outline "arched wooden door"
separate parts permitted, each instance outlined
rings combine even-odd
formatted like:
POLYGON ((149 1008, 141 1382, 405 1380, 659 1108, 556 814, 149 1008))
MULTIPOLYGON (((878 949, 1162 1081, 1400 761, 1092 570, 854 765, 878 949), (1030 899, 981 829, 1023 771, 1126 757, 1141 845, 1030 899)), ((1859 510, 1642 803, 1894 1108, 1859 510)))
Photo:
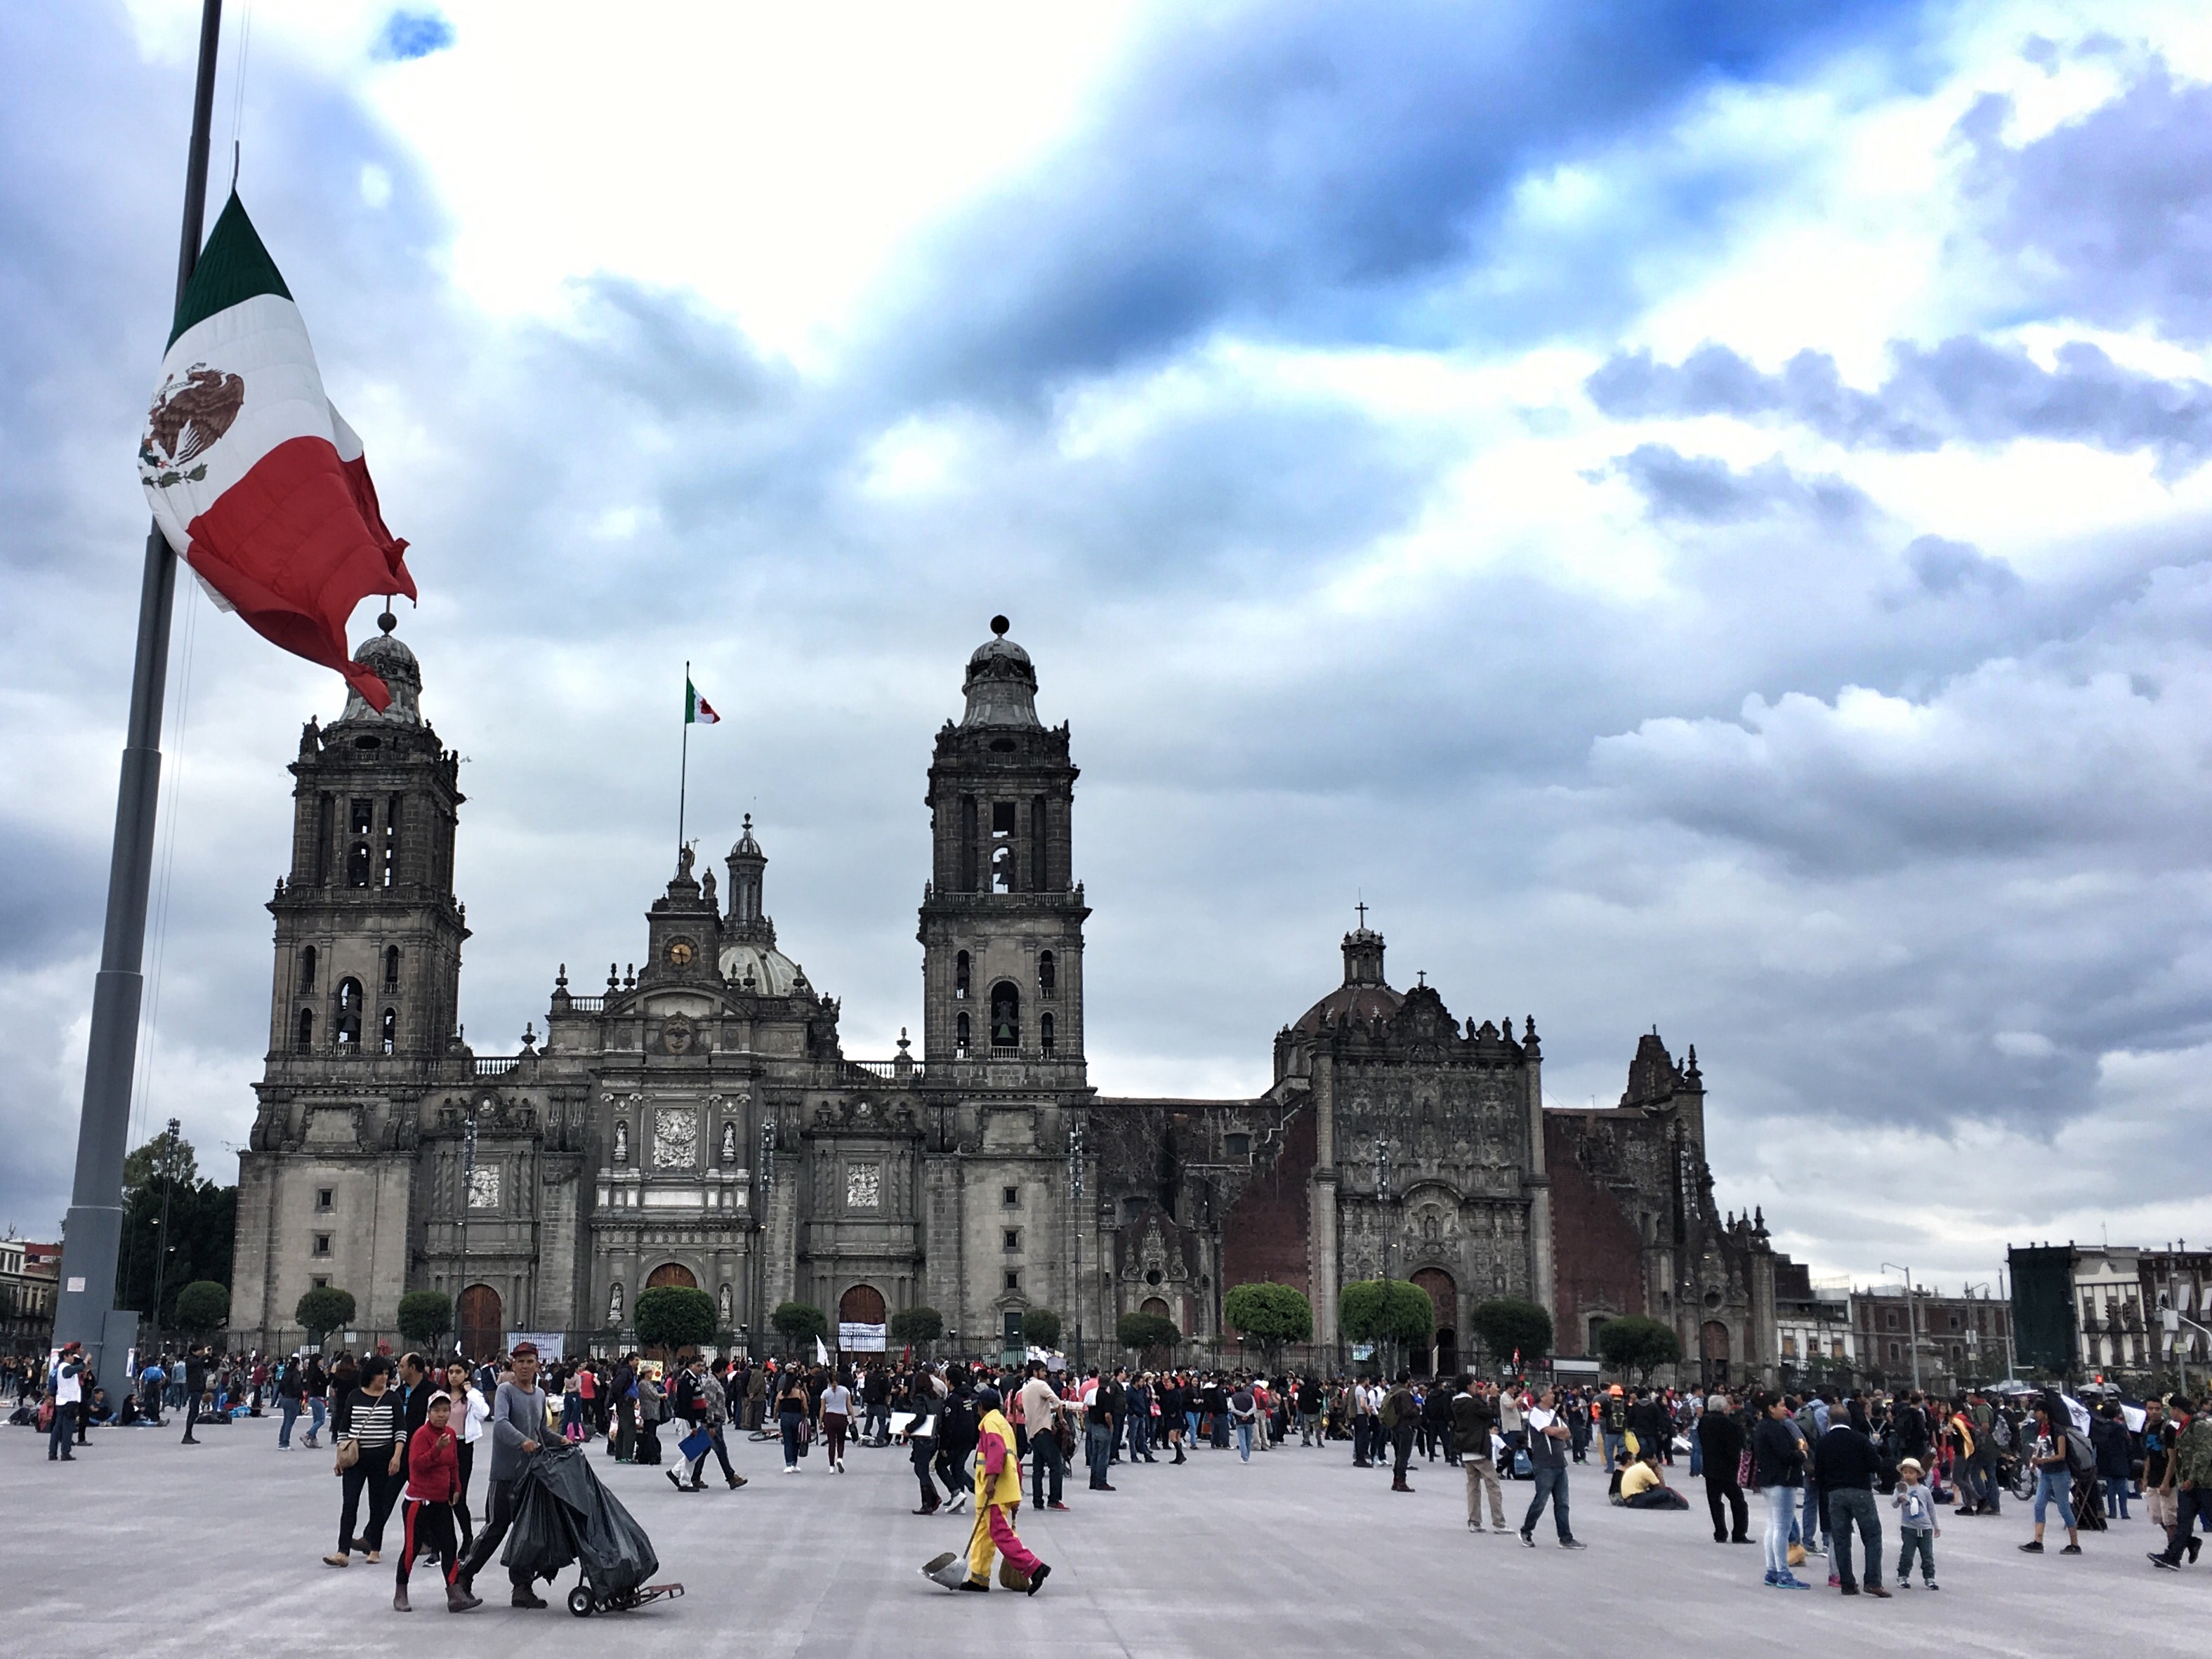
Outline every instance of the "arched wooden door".
POLYGON ((1414 1347, 1410 1355, 1413 1369, 1419 1374, 1440 1374, 1445 1364, 1437 1355, 1449 1333, 1455 1368, 1457 1356, 1456 1329, 1458 1324, 1456 1286, 1450 1274, 1437 1267, 1425 1267, 1416 1272, 1410 1281, 1428 1294, 1431 1304, 1433 1322, 1430 1340, 1414 1347))
POLYGON ((690 1289, 698 1289, 696 1278, 690 1269, 679 1263, 669 1262, 654 1268, 647 1277, 646 1289, 669 1286, 690 1289))
POLYGON ((503 1343, 503 1304, 498 1291, 488 1285, 477 1284, 463 1290, 456 1306, 457 1341, 461 1353, 472 1361, 487 1359, 499 1351, 503 1343))
POLYGON ((844 1292, 839 1302, 838 1318, 840 1323, 879 1325, 886 1322, 885 1302, 881 1293, 873 1286, 864 1283, 854 1285, 844 1292))
POLYGON ((1700 1333, 1701 1382, 1708 1389, 1723 1385, 1728 1382, 1730 1355, 1730 1334, 1724 1322, 1709 1320, 1703 1324, 1700 1333))

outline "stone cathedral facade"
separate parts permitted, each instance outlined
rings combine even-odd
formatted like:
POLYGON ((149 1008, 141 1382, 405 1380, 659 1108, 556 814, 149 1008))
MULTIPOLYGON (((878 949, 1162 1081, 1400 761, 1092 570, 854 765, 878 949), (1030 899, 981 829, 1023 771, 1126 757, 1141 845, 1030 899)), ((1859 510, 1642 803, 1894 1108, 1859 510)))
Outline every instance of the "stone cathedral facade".
POLYGON ((420 665, 388 629, 357 653, 394 690, 381 715, 352 696, 337 722, 307 725, 295 763, 292 867, 276 884, 270 1051, 240 1179, 233 1340, 273 1350, 301 1340, 291 1310, 318 1283, 355 1295, 359 1340, 394 1336, 398 1297, 422 1287, 453 1295, 465 1348, 488 1352, 514 1331, 562 1332, 570 1350, 627 1346, 636 1293, 667 1283, 708 1291, 730 1345, 769 1347, 768 1311, 793 1298, 863 1325, 913 1304, 937 1308, 962 1352, 1012 1350, 1024 1311, 1048 1306, 1097 1354, 1124 1312, 1164 1313, 1191 1341, 1236 1347, 1221 1315, 1229 1285, 1273 1279, 1310 1295, 1323 1354, 1337 1352, 1336 1299, 1343 1284, 1385 1273, 1423 1285, 1437 1312, 1426 1364, 1460 1364, 1465 1311, 1492 1296, 1529 1297, 1553 1310, 1561 1356, 1582 1355, 1603 1317, 1644 1312, 1675 1323, 1694 1371, 1740 1377, 1774 1369, 1773 1251, 1760 1222, 1714 1217, 1699 1070, 1644 1036, 1617 1108, 1567 1113, 1545 1108, 1535 1021, 1460 1018, 1425 983, 1402 994, 1387 982, 1383 939, 1363 924, 1342 939, 1342 981, 1275 1035, 1272 1086, 1249 1101, 1111 1097, 1091 1090, 1085 1055, 1085 890, 1077 878, 1070 729, 1040 721, 1035 667, 1000 619, 967 665, 963 714, 938 731, 927 779, 932 846, 917 933, 922 953, 921 1053, 863 1061, 842 1053, 839 1004, 782 950, 767 906, 767 857, 748 817, 718 877, 689 851, 646 912, 642 958, 588 989, 562 969, 519 1054, 478 1056, 459 1035, 465 911, 452 888, 459 762, 422 717, 420 665))

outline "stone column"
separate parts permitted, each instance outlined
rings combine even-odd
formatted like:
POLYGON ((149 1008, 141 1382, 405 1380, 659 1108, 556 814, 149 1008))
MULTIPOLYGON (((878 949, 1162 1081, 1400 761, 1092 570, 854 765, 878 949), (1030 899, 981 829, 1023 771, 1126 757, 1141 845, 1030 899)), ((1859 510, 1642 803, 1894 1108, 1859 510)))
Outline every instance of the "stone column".
POLYGON ((1309 1249, 1310 1252, 1310 1283, 1313 1289, 1314 1342, 1322 1348, 1333 1349, 1338 1341, 1338 1302, 1340 1271, 1339 1234, 1339 1177, 1336 1167, 1334 1118, 1334 1064, 1328 1055, 1316 1054, 1311 1077, 1316 1124, 1316 1164, 1310 1185, 1309 1249))

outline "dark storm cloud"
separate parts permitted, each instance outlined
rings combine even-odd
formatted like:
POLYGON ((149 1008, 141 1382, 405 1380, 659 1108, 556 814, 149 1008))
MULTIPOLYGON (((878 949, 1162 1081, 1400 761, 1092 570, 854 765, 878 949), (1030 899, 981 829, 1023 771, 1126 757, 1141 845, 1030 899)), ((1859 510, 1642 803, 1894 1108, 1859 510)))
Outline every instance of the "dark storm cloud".
POLYGON ((1686 456, 1669 446, 1650 442, 1614 460, 1608 470, 1627 479, 1647 499, 1654 518, 1711 525, 1740 522, 1786 512, 1805 515, 1836 530, 1856 527, 1873 508, 1869 498, 1856 486, 1832 475, 1800 476, 1777 457, 1740 471, 1717 458, 1686 456))
POLYGON ((2094 343, 2071 341, 2057 349, 2055 368, 2046 370, 2020 348, 1959 335, 1926 349, 1907 342, 1893 343, 1889 377, 1872 392, 1845 386, 1832 356, 1809 349, 1799 352, 1772 374, 1762 372, 1726 346, 1707 343, 1675 365, 1656 361, 1649 349, 1616 356, 1591 374, 1585 387, 1600 410, 1618 419, 1720 415, 1750 420, 1774 417, 1801 424, 1845 447, 1909 452, 1934 450, 1948 442, 1996 446, 2027 437, 2081 443, 2118 453, 2148 449, 2156 455, 2162 477, 2185 476, 2212 457, 2212 386, 2197 380, 2166 380, 2124 368, 2094 343))
POLYGON ((2154 58, 2118 98, 2022 145, 2008 145, 2002 133, 2013 112, 2010 100, 1991 94, 1977 102, 1957 129, 1972 153, 1966 183, 1980 211, 1982 234, 1992 249, 2009 260, 2008 274, 2045 313, 2124 330, 2149 323, 2176 337, 2200 343, 2212 337, 2212 85, 2178 81, 2164 62, 2154 58))
POLYGON ((2005 559, 1990 556, 1973 545, 1934 535, 1926 535, 1915 538, 1905 550, 1904 558, 1920 588, 1929 594, 1943 598, 1976 589, 1992 595, 2009 593, 2021 586, 2016 573, 2005 559))
MULTIPOLYGON (((1203 22, 1183 14, 1131 56, 1090 128, 1018 185, 948 228, 893 324, 915 384, 1009 393, 1151 357, 1222 325, 1337 338, 1391 333, 1388 313, 1480 246, 1516 180, 1623 137, 1705 87, 1779 75, 1823 49, 1874 32, 1910 8, 1878 0, 1665 6, 1620 0, 1565 7, 1534 0, 1392 7, 1317 3, 1243 7, 1203 22)), ((1609 280, 1610 260, 1569 274, 1569 292, 1609 280)), ((1398 325, 1419 331, 1418 305, 1398 325)), ((1682 202, 1688 217, 1712 205, 1682 202)))

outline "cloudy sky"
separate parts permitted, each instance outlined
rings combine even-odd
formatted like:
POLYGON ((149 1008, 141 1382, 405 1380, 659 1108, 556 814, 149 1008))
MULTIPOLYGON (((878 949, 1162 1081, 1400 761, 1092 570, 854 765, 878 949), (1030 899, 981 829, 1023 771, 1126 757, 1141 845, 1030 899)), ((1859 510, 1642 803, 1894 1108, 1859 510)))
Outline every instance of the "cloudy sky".
MULTIPOLYGON (((1337 980, 1337 940, 1364 895, 1401 986, 1423 969, 1459 1013, 1536 1017, 1554 1104, 1615 1099, 1640 1030, 1699 1048, 1722 1204, 1753 1205, 1816 1273, 1991 1279, 2007 1240, 2208 1235, 2212 619, 2212 20, 2201 5, 1489 0, 1478 5, 416 6, 269 0, 230 8, 215 138, 307 317, 333 396, 359 429, 424 595, 401 629, 424 660, 427 712, 468 761, 458 884, 471 920, 462 1013, 478 1053, 512 1052, 565 961, 582 984, 640 951, 646 905, 672 864, 682 664, 726 718, 694 743, 690 822, 713 856, 756 814, 783 944, 843 1006, 848 1053, 884 1056, 916 1012, 928 744, 994 611, 1039 660, 1042 710, 1074 727, 1095 1082, 1107 1091, 1241 1092, 1265 1085, 1271 1035, 1337 980)), ((146 511, 130 457, 167 328, 197 3, 55 6, 9 0, 0 55, 0 1223, 50 1236, 66 1205, 146 511)), ((178 616, 137 1136, 174 1113, 216 1170, 246 1134, 267 1030, 270 886, 288 855, 289 760, 303 720, 339 708, 337 678, 274 652, 192 593, 178 616)))

